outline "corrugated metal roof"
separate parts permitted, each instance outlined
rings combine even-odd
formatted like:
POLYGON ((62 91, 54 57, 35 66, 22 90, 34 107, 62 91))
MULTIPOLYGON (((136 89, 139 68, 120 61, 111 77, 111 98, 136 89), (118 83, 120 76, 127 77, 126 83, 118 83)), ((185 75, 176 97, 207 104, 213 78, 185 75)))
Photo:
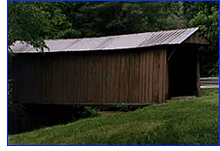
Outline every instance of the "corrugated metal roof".
MULTIPOLYGON (((46 45, 50 48, 50 52, 55 52, 78 51, 87 51, 104 50, 127 49, 132 48, 151 47, 149 46, 167 45, 180 44, 183 42, 193 34, 199 29, 197 26, 196 28, 192 28, 182 29, 164 31, 154 32, 150 32, 134 34, 124 35, 115 36, 99 37, 92 38, 70 39, 65 39, 49 40, 45 40, 46 45)), ((25 43, 22 44, 22 43, 18 41, 13 44, 15 45, 11 46, 11 48, 14 52, 19 53, 38 53, 40 52, 35 50, 37 49, 32 47, 32 46, 25 43)), ((48 52, 48 49, 44 49, 45 52, 48 52)))

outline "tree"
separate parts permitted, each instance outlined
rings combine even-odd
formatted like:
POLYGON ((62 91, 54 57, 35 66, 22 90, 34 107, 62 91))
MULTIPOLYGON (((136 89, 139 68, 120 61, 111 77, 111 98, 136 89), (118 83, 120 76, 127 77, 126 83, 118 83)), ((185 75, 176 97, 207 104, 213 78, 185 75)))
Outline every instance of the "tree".
POLYGON ((9 46, 13 44, 14 42, 18 40, 27 42, 34 46, 34 47, 38 47, 42 49, 44 47, 46 47, 43 41, 43 38, 40 36, 43 31, 43 14, 40 9, 36 6, 34 2, 20 1, 21 2, 15 1, 9 1, 8 4, 8 44, 9 46))
MULTIPOLYGON (((212 1, 208 1, 204 2, 193 2, 196 4, 192 7, 197 11, 192 13, 192 18, 189 18, 188 25, 190 27, 200 26, 201 33, 203 36, 209 40, 210 44, 209 48, 205 51, 202 52, 201 67, 201 75, 206 76, 218 75, 219 67, 219 40, 219 14, 218 1, 216 2, 217 1, 210 2, 212 1)), ((189 7, 184 11, 186 12, 190 10, 192 10, 193 9, 189 7)), ((190 2, 184 2, 187 4, 190 2)))
POLYGON ((218 13, 219 9, 218 6, 218 2, 214 1, 162 1, 158 2, 152 1, 104 1, 102 2, 98 1, 94 2, 88 1, 57 1, 53 2, 45 1, 41 2, 33 1, 29 2, 25 1, 8 1, 8 44, 10 45, 18 40, 27 42, 36 47, 41 48, 46 47, 42 39, 57 39, 78 38, 100 36, 127 34, 151 31, 174 29, 199 26, 201 30, 202 35, 210 41, 211 46, 208 50, 208 53, 203 52, 204 56, 214 56, 214 59, 203 59, 211 61, 204 62, 201 71, 204 75, 216 74, 218 70, 216 65, 218 60, 218 13), (208 74, 208 69, 210 65, 213 70, 208 74))

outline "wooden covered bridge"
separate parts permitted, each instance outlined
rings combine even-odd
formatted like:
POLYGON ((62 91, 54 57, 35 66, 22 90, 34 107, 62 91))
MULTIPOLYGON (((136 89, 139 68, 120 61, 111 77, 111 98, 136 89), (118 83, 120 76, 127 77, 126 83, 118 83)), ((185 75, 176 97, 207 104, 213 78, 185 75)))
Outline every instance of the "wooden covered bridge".
POLYGON ((17 54, 13 59, 14 98, 17 102, 29 104, 55 104, 78 105, 112 105, 116 103, 124 103, 127 105, 147 105, 156 102, 164 102, 167 98, 175 96, 200 96, 199 67, 199 62, 198 51, 200 47, 208 44, 207 40, 199 36, 199 28, 189 28, 187 29, 182 29, 134 34, 102 37, 75 39, 67 39, 45 40, 46 45, 51 49, 44 49, 45 55, 44 55, 28 44, 17 41, 11 48, 17 54))

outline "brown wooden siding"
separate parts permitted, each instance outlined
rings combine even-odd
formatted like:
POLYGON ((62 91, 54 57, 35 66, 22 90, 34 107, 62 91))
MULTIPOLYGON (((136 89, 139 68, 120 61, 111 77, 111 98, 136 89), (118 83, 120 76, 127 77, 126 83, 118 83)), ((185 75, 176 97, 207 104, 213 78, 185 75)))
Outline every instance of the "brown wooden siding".
POLYGON ((141 51, 116 51, 94 52, 60 53, 47 54, 46 56, 37 57, 31 56, 23 57, 20 68, 19 89, 19 101, 26 103, 64 104, 81 105, 112 105, 115 103, 124 103, 128 105, 143 105, 150 104, 154 102, 164 102, 167 91, 166 82, 167 69, 166 62, 166 50, 159 48, 155 49, 151 48, 152 49, 141 49, 141 51), (31 58, 29 59, 23 59, 25 58, 31 58))

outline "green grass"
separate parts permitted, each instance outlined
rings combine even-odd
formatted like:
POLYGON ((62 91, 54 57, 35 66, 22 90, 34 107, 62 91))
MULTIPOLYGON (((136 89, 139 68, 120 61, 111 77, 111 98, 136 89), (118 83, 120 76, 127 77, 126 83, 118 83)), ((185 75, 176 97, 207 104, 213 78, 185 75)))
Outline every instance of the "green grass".
POLYGON ((8 144, 11 145, 187 145, 219 145, 219 89, 206 89, 202 91, 202 97, 180 100, 168 101, 168 103, 152 105, 135 111, 123 113, 118 113, 111 115, 93 118, 83 119, 64 125, 57 125, 52 127, 42 128, 42 129, 16 135, 12 135, 8 137, 8 144))

